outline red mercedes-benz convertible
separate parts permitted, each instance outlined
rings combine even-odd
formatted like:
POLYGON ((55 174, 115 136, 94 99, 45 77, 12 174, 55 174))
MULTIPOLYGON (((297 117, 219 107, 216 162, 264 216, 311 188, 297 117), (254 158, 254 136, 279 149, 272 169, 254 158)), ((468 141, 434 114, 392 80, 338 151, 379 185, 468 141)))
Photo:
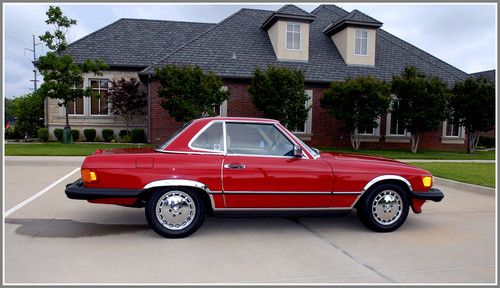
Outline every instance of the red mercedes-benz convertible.
POLYGON ((383 158, 344 154, 322 153, 304 143, 277 121, 268 119, 218 117, 199 119, 189 123, 155 149, 120 149, 98 150, 84 161, 81 168, 82 178, 66 186, 66 195, 72 199, 83 199, 93 203, 114 204, 135 207, 145 207, 146 218, 151 228, 164 237, 175 238, 188 236, 200 227, 206 215, 227 211, 266 211, 349 210, 355 208, 362 223, 372 230, 383 232, 393 231, 403 224, 411 208, 417 214, 426 200, 441 201, 444 193, 432 187, 433 181, 431 173, 413 166, 383 158))

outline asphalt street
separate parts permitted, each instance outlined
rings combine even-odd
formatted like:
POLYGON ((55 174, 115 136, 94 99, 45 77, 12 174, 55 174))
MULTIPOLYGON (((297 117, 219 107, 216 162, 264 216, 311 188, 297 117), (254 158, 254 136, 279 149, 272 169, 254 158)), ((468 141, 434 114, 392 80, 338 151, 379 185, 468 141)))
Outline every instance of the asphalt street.
POLYGON ((9 213, 5 220, 5 284, 24 283, 292 283, 494 283, 496 275, 495 254, 496 221, 495 216, 495 194, 487 195, 444 186, 436 186, 446 194, 441 203, 428 202, 419 216, 411 212, 405 224, 397 231, 390 233, 374 233, 362 226, 353 213, 343 216, 303 217, 209 217, 196 233, 187 238, 174 240, 160 237, 147 227, 143 209, 97 204, 67 199, 64 193, 64 185, 80 177, 77 171, 56 185, 49 186, 81 165, 81 158, 47 158, 30 157, 5 159, 5 212, 9 213))

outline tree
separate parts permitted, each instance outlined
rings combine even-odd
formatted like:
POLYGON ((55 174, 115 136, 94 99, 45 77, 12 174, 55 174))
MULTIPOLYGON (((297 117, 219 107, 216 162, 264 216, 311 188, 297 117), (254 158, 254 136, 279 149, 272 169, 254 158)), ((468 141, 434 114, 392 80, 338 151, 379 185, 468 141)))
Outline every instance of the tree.
POLYGON ((416 67, 409 66, 399 75, 393 76, 392 85, 392 91, 395 95, 398 106, 399 123, 408 131, 411 133, 411 150, 414 154, 417 152, 420 136, 423 133, 433 131, 439 128, 442 122, 448 118, 449 114, 449 101, 450 93, 445 83, 435 76, 429 76, 419 72, 416 67))
MULTIPOLYGON (((81 64, 75 63, 72 57, 63 53, 67 46, 66 35, 71 26, 76 25, 76 20, 67 18, 58 7, 51 6, 46 13, 47 17, 46 23, 54 26, 54 33, 48 31, 43 35, 39 37, 51 51, 45 55, 40 57, 34 64, 43 76, 44 82, 40 87, 38 93, 44 97, 48 97, 61 100, 61 106, 66 107, 67 101, 74 101, 78 98, 92 95, 92 91, 90 87, 85 89, 80 87, 84 74, 92 72, 96 75, 103 75, 99 71, 108 67, 105 63, 99 60, 86 60, 81 64)), ((66 108, 66 125, 65 129, 67 134, 71 139, 68 113, 66 108)))
POLYGON ((391 101, 390 90, 390 85, 383 81, 378 80, 371 76, 361 77, 352 79, 348 79, 344 82, 333 82, 328 90, 325 91, 323 96, 320 101, 321 107, 325 109, 338 120, 343 122, 345 130, 350 134, 351 144, 355 151, 359 148, 360 143, 359 130, 378 128, 377 118, 387 113, 391 101))
POLYGON ((305 107, 305 104, 309 97, 304 90, 304 75, 303 71, 290 69, 285 67, 281 67, 269 66, 265 71, 257 67, 253 74, 252 83, 248 90, 252 97, 252 101, 256 108, 264 113, 264 117, 271 118, 278 120, 284 125, 291 129, 302 126, 307 119, 310 107, 305 107))
POLYGON ((14 119, 13 110, 14 108, 13 103, 13 99, 5 98, 4 99, 4 123, 6 124, 14 119))
POLYGON ((12 100, 12 114, 16 119, 16 129, 20 134, 20 136, 24 136, 26 134, 29 136, 33 136, 37 135, 37 129, 45 126, 43 120, 44 114, 43 107, 43 97, 36 93, 33 93, 18 97, 12 100))
POLYGON ((108 100, 111 105, 111 111, 113 114, 122 116, 126 124, 126 128, 129 135, 130 135, 130 123, 134 115, 146 115, 144 109, 147 105, 147 99, 145 93, 141 92, 140 89, 141 83, 134 78, 132 78, 128 81, 123 78, 117 81, 111 81, 111 87, 108 94, 108 100))
POLYGON ((159 79, 161 86, 158 92, 158 96, 162 98, 161 107, 165 109, 174 117, 176 121, 185 122, 208 115, 212 116, 216 116, 215 107, 220 106, 229 96, 229 92, 222 89, 224 83, 212 72, 205 73, 199 66, 185 66, 181 67, 174 65, 167 65, 163 67, 156 69, 156 73, 159 79))
POLYGON ((477 79, 469 78, 463 81, 456 83, 453 88, 453 93, 451 101, 452 114, 454 119, 457 119, 458 125, 465 127, 468 138, 468 144, 467 149, 468 153, 473 153, 476 149, 479 139, 478 131, 488 131, 494 129, 495 121, 495 84, 482 77, 477 79))

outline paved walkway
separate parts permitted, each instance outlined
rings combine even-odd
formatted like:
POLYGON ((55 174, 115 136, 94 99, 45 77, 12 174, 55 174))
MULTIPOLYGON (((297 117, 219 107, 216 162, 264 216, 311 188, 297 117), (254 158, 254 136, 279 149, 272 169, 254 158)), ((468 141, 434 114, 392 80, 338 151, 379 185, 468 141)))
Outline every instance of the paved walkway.
POLYGON ((429 159, 396 159, 397 161, 406 162, 432 162, 451 163, 496 163, 496 160, 482 160, 478 159, 474 160, 449 160, 429 159))

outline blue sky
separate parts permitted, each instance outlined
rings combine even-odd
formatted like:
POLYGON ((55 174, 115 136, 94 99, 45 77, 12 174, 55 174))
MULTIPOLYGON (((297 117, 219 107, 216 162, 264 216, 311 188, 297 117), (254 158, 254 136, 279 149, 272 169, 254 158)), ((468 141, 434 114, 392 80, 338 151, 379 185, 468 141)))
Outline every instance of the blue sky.
MULTIPOLYGON (((357 9, 384 23, 383 29, 424 50, 452 65, 468 73, 496 69, 496 6, 492 4, 399 4, 358 4, 338 3, 337 5, 348 11, 357 9)), ((243 7, 259 9, 274 10, 281 8, 282 4, 265 5, 237 4, 225 5, 145 4, 77 4, 73 5, 59 5, 66 15, 78 21, 77 25, 70 31, 69 40, 74 41, 121 18, 137 18, 204 22, 217 23, 243 7)), ((29 79, 33 79, 32 52, 24 49, 32 47, 32 35, 38 36, 51 29, 45 22, 48 5, 34 4, 4 4, 4 76, 4 96, 11 98, 31 92, 33 85, 29 79)), ((311 11, 320 4, 298 5, 306 11, 311 11)), ((37 55, 45 53, 48 49, 42 45, 37 45, 37 55)))

